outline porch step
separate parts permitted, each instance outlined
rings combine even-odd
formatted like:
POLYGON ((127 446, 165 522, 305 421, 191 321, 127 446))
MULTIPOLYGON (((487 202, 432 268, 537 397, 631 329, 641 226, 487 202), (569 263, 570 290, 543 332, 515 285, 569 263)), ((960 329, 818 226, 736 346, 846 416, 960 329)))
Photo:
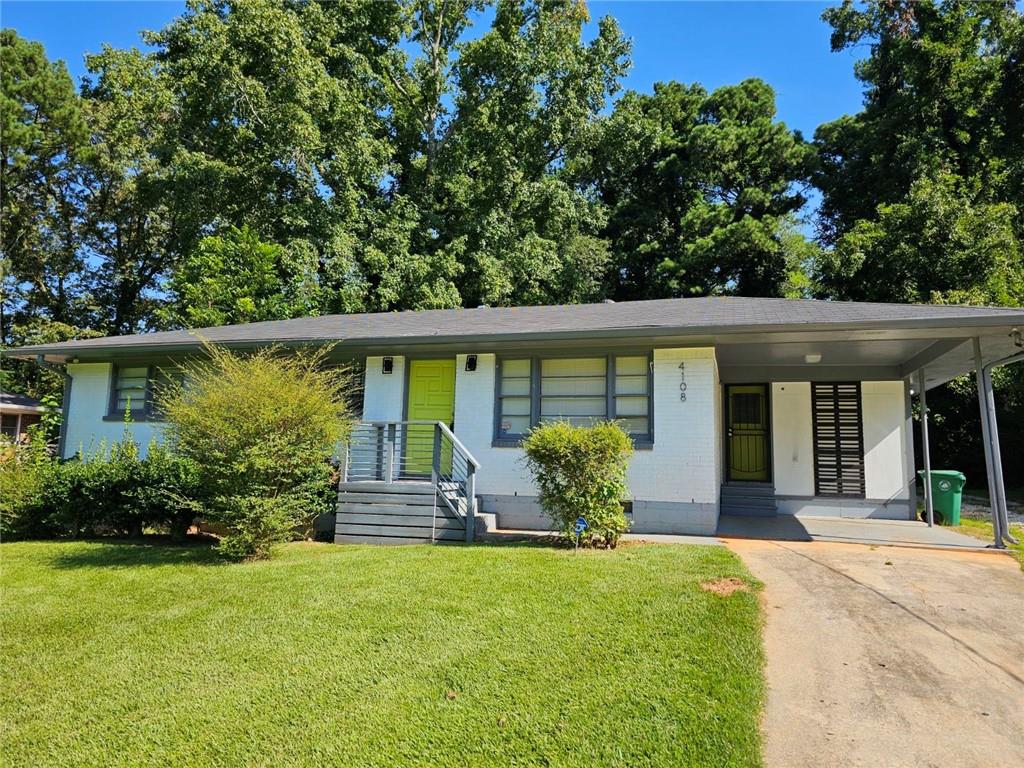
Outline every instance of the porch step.
POLYGON ((721 486, 720 514, 751 516, 775 516, 777 512, 777 503, 775 499, 775 489, 771 484, 759 483, 728 483, 721 486))
MULTIPOLYGON (((454 514, 440 497, 435 497, 434 485, 424 482, 398 482, 358 481, 341 483, 339 487, 334 539, 336 543, 364 543, 393 544, 422 543, 434 541, 465 541, 466 535, 464 519, 454 514)), ((450 495, 443 489, 445 496, 450 495)))

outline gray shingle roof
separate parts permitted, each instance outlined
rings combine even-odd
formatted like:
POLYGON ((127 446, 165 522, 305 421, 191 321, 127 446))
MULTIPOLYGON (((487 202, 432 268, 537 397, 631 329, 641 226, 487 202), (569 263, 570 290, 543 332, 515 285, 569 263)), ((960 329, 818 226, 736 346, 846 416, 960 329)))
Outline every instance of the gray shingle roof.
POLYGON ((40 401, 26 395, 6 392, 0 393, 0 406, 13 406, 27 408, 42 408, 40 401))
POLYGON ((199 329, 90 339, 22 348, 8 353, 25 357, 40 354, 68 355, 81 352, 115 350, 119 352, 169 350, 196 347, 199 337, 212 342, 228 344, 292 343, 331 341, 353 346, 387 343, 437 343, 472 339, 561 338, 664 334, 693 335, 749 331, 774 331, 816 328, 876 328, 1024 324, 1024 309, 983 307, 841 302, 736 297, 706 297, 597 304, 438 310, 324 316, 199 329))

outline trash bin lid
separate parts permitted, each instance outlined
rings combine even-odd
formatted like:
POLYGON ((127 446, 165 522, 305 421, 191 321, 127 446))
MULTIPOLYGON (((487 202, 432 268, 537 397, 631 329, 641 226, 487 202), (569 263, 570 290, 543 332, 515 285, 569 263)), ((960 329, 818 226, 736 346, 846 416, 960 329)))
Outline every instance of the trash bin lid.
MULTIPOLYGON (((930 471, 931 477, 938 477, 951 478, 966 480, 966 476, 962 472, 955 470, 938 470, 934 469, 930 471)), ((920 477, 924 477, 925 473, 924 469, 918 472, 920 477)))

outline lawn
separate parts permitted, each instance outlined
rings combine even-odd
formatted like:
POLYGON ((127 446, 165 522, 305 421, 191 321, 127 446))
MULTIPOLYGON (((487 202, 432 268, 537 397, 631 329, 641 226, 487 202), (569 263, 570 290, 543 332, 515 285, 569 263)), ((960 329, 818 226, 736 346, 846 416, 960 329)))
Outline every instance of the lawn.
POLYGON ((496 765, 747 766, 760 764, 758 726, 763 694, 758 587, 737 558, 723 547, 635 545, 608 552, 563 550, 534 546, 369 547, 295 543, 267 562, 224 564, 206 548, 92 542, 4 544, 1 548, 0 663, 0 761, 5 766, 83 765, 294 766, 473 766, 496 765), (702 581, 736 576, 754 588, 724 596, 701 589, 702 581))
MULTIPOLYGON (((960 526, 950 528, 952 530, 981 539, 991 544, 994 538, 994 529, 991 521, 962 517, 960 526)), ((1011 523, 1010 532, 1021 543, 1008 545, 1015 555, 1024 570, 1024 525, 1011 523)))

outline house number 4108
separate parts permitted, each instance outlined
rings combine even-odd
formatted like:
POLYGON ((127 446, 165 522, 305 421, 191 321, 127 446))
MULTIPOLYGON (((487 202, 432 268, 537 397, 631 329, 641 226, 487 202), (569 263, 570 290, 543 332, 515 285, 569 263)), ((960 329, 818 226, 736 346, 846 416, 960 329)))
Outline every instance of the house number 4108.
POLYGON ((680 395, 680 401, 685 402, 687 398, 686 392, 687 388, 685 369, 685 362, 681 362, 678 367, 680 371, 680 381, 679 385, 680 395))

